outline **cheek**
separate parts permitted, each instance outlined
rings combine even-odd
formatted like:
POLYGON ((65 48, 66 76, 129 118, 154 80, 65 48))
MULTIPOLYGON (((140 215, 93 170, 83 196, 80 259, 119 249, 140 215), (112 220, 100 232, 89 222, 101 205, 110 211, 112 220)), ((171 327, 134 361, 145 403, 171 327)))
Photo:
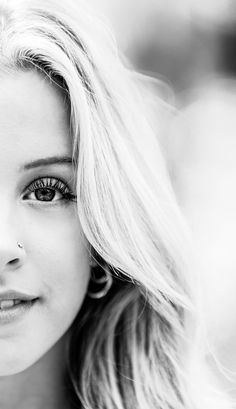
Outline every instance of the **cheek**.
POLYGON ((78 218, 72 208, 57 212, 52 212, 51 219, 41 216, 39 221, 32 226, 33 238, 31 234, 30 256, 30 260, 36 270, 36 274, 39 274, 42 288, 42 297, 45 302, 45 306, 54 314, 58 314, 58 316, 75 315, 81 305, 86 292, 90 274, 88 245, 82 233, 78 218))
POLYGON ((7 375, 17 373, 31 366, 42 357, 67 333, 83 302, 87 289, 90 273, 88 245, 84 237, 77 217, 72 210, 66 209, 58 211, 48 212, 41 212, 37 215, 33 213, 29 219, 29 211, 27 217, 19 219, 24 227, 22 239, 27 250, 25 263, 21 268, 22 280, 30 283, 30 287, 36 290, 40 300, 33 310, 20 323, 8 327, 0 334, 0 375, 7 375))

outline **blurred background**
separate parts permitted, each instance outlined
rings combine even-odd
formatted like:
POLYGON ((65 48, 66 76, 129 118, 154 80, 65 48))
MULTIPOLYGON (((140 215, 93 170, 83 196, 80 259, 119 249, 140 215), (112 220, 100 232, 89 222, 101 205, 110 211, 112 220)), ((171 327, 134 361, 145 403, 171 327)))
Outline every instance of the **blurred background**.
POLYGON ((236 37, 235 21, 236 17, 236 0, 230 0, 99 0, 87 0, 94 6, 107 15, 115 29, 120 47, 133 62, 138 69, 163 79, 172 85, 175 91, 180 92, 198 85, 213 74, 226 74, 234 75, 236 71, 235 45, 236 37))

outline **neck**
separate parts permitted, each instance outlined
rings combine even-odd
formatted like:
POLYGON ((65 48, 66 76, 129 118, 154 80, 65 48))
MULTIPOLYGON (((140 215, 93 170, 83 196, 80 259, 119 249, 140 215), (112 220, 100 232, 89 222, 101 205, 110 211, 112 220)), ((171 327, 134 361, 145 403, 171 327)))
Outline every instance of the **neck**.
POLYGON ((69 409, 69 404, 67 396, 66 383, 65 383, 67 371, 66 371, 65 348, 65 336, 55 345, 41 358, 29 368, 20 373, 13 375, 4 377, 0 377, 0 409, 10 409, 14 408, 21 409, 69 409))

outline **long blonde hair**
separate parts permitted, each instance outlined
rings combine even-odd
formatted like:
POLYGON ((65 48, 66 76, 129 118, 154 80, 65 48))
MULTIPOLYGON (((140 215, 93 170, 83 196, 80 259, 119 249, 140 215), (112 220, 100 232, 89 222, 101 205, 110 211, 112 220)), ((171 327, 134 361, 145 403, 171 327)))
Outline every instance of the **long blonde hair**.
POLYGON ((0 69, 5 70, 21 70, 38 69, 63 90, 70 109, 70 121, 73 138, 73 156, 77 166, 77 189, 78 215, 85 235, 93 251, 109 266, 113 276, 113 285, 107 296, 102 299, 92 301, 87 296, 77 318, 73 324, 69 350, 69 371, 75 401, 87 409, 189 409, 195 407, 188 384, 189 369, 188 356, 190 334, 187 319, 192 307, 189 294, 187 253, 188 249, 183 222, 176 203, 155 134, 148 120, 146 103, 136 84, 134 72, 123 64, 110 30, 80 1, 66 1, 65 6, 54 0, 12 0, 0 2, 0 69))

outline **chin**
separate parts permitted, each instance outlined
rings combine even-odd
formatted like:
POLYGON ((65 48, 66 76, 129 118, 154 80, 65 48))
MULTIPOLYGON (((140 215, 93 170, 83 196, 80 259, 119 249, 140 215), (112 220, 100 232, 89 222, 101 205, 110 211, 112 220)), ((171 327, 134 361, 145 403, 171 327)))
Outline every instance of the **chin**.
POLYGON ((3 349, 0 353, 0 377, 15 375, 24 371, 31 367, 37 360, 35 358, 35 360, 27 354, 26 355, 26 356, 18 350, 13 353, 13 351, 9 349, 8 351, 3 351, 3 349))
POLYGON ((0 368, 0 377, 4 377, 9 376, 16 375, 26 370, 30 365, 28 365, 22 362, 20 363, 11 363, 10 365, 6 363, 3 363, 3 365, 1 361, 0 368))

